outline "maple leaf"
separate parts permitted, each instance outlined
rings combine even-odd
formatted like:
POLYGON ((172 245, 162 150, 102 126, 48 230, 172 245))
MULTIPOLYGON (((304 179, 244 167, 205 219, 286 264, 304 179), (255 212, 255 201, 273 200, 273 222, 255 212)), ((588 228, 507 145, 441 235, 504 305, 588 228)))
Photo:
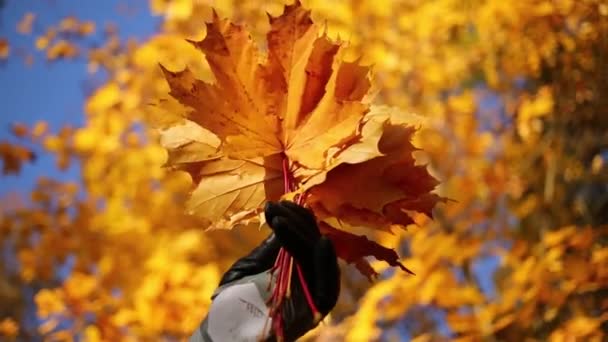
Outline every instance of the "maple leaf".
POLYGON ((408 127, 422 126, 428 124, 424 118, 414 114, 404 112, 395 108, 386 106, 372 105, 361 121, 358 131, 358 135, 338 148, 334 147, 327 151, 325 166, 324 170, 312 170, 300 167, 294 168, 293 173, 295 178, 300 181, 299 192, 305 191, 316 185, 325 181, 328 172, 334 168, 342 164, 355 164, 364 162, 385 155, 379 148, 379 143, 385 129, 390 124, 408 127))
POLYGON ((321 222, 319 226, 322 233, 327 236, 331 240, 335 247, 337 256, 349 263, 354 263, 359 271, 370 279, 374 278, 378 275, 375 271, 363 257, 374 256, 376 259, 385 261, 392 266, 398 267, 407 272, 413 274, 413 272, 408 269, 399 261, 399 257, 395 250, 383 246, 369 239, 365 236, 352 234, 352 233, 337 229, 325 222, 321 222))
POLYGON ((198 171, 198 185, 192 194, 189 206, 191 212, 206 213, 205 217, 209 222, 212 228, 225 229, 231 228, 237 224, 246 224, 257 221, 260 209, 266 201, 279 199, 283 192, 283 173, 281 167, 281 156, 277 154, 269 157, 246 160, 234 160, 226 158, 204 163, 198 171))
POLYGON ((185 122, 161 131, 161 142, 168 151, 167 164, 189 173, 197 185, 192 193, 186 210, 205 220, 209 229, 228 229, 238 225, 247 225, 259 222, 260 209, 268 199, 278 200, 283 193, 282 157, 277 154, 263 158, 255 158, 244 160, 226 158, 220 149, 220 140, 214 134, 190 121, 185 122))
MULTIPOLYGON (((213 22, 207 24, 207 35, 201 42, 190 42, 204 54, 217 82, 211 84, 197 79, 189 69, 174 73, 162 67, 170 88, 170 95, 188 109, 186 113, 170 116, 165 119, 156 114, 153 120, 160 126, 170 126, 162 132, 162 144, 170 151, 167 164, 190 173, 197 186, 193 192, 188 207, 189 211, 210 222, 212 228, 231 228, 256 217, 264 200, 278 199, 284 190, 278 191, 276 185, 280 183, 282 162, 277 156, 283 153, 293 169, 312 170, 306 177, 317 174, 326 167, 326 152, 358 137, 359 124, 370 106, 363 100, 370 88, 369 67, 341 61, 342 45, 331 42, 311 20, 309 12, 297 4, 286 7, 282 16, 270 19, 271 29, 268 35, 268 55, 263 57, 244 28, 214 16, 213 22), (185 124, 178 119, 183 114, 189 119, 185 124), (251 191, 252 199, 242 199, 251 191)), ((172 101, 165 101, 159 107, 170 105, 173 110, 177 108, 172 101)))
POLYGON ((333 167, 310 181, 302 188, 308 190, 307 204, 311 206, 319 218, 334 217, 353 225, 373 227, 389 231, 394 224, 404 226, 414 223, 408 212, 419 212, 431 216, 431 212, 436 203, 444 200, 431 192, 439 182, 428 173, 426 166, 417 165, 412 154, 416 149, 411 142, 415 127, 403 123, 422 123, 421 118, 384 107, 374 107, 368 115, 363 127, 361 141, 346 148, 334 157, 333 167))
POLYGON ((197 162, 208 160, 216 159, 221 157, 221 153, 219 148, 221 143, 218 137, 209 131, 189 120, 185 120, 184 123, 170 127, 161 131, 160 143, 168 150, 168 157, 167 164, 174 165, 197 162))
MULTIPOLYGON (((310 18, 310 14, 297 3, 287 7, 281 16, 270 18, 267 54, 260 53, 245 29, 215 15, 212 22, 207 24, 207 36, 201 41, 190 42, 203 53, 215 78, 214 84, 200 80, 188 68, 175 72, 162 67, 172 98, 187 109, 179 109, 175 102, 165 101, 176 113, 155 119, 164 129, 160 140, 169 152, 167 164, 190 174, 196 186, 189 201, 188 211, 207 221, 210 228, 229 228, 263 222, 260 216, 264 201, 292 198, 311 208, 319 220, 335 218, 348 224, 388 230, 395 224, 406 225, 413 222, 407 212, 420 212, 430 215, 431 210, 440 198, 430 193, 438 182, 428 174, 425 166, 417 165, 411 153, 416 150, 410 141, 421 119, 389 107, 370 105, 370 67, 344 61, 344 45, 331 41, 310 18)), ((396 252, 365 238, 326 225, 325 230, 333 239, 341 258, 356 265, 359 270, 370 278, 375 274, 364 257, 371 256, 407 270, 399 261, 396 252)))
POLYGON ((263 58, 244 28, 214 16, 213 22, 207 24, 207 34, 204 40, 190 43, 203 52, 216 79, 216 83, 210 84, 199 80, 187 69, 176 73, 162 68, 171 90, 170 94, 183 104, 193 109, 189 119, 212 131, 222 140, 222 148, 228 157, 242 159, 268 156, 277 153, 285 153, 289 161, 313 169, 323 169, 326 151, 355 137, 361 120, 369 106, 363 100, 370 87, 369 68, 342 61, 343 46, 330 41, 328 37, 320 34, 320 28, 313 24, 308 11, 297 4, 286 7, 283 16, 270 19, 271 29, 268 35, 268 57, 263 58))

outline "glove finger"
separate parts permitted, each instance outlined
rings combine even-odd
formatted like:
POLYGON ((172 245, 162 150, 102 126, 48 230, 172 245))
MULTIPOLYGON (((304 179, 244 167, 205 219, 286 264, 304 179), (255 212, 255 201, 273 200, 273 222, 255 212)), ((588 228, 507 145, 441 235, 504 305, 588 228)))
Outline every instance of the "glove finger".
POLYGON ((281 217, 285 218, 292 229, 299 231, 301 235, 313 242, 320 238, 320 233, 313 214, 308 209, 301 207, 294 203, 286 201, 282 201, 277 203, 267 202, 265 208, 265 212, 266 220, 269 224, 273 222, 274 217, 281 217))
POLYGON ((275 216, 272 220, 270 226, 283 247, 299 262, 305 261, 311 258, 309 254, 313 246, 312 242, 306 237, 301 234, 297 229, 291 228, 288 221, 283 216, 275 216))
POLYGON ((314 269, 314 279, 307 279, 308 283, 312 285, 313 297, 318 308, 321 313, 326 314, 334 307, 339 296, 340 288, 340 271, 335 250, 331 241, 327 237, 323 237, 314 245, 312 254, 314 269))
POLYGON ((278 202, 266 202, 265 213, 271 223, 274 216, 279 216, 283 217, 287 219, 291 225, 305 226, 316 224, 311 212, 307 209, 299 206, 293 202, 286 201, 282 201, 278 202))
POLYGON ((317 224, 316 218, 311 210, 304 207, 293 202, 285 200, 278 202, 283 206, 291 211, 295 216, 299 217, 299 220, 304 223, 315 231, 315 235, 321 235, 317 224))
POLYGON ((245 256, 236 261, 224 274, 220 282, 220 286, 240 279, 247 276, 263 272, 271 268, 275 261, 281 247, 281 242, 273 233, 258 246, 245 256))

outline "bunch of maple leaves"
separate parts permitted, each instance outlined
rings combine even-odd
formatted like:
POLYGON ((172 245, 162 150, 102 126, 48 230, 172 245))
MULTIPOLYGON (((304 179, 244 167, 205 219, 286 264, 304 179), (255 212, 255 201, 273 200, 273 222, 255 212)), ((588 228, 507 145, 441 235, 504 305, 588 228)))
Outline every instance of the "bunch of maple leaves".
MULTIPOLYGON (((162 131, 161 142, 169 151, 168 165, 189 173, 195 184, 189 203, 188 211, 205 220, 211 230, 264 224, 263 207, 265 202, 286 198, 310 208, 317 217, 321 231, 332 240, 341 259, 353 264, 368 278, 377 275, 365 257, 372 256, 409 272, 400 262, 396 252, 360 235, 349 232, 348 227, 363 227, 387 231, 413 223, 412 213, 423 213, 430 216, 432 208, 441 198, 431 192, 437 184, 424 165, 416 165, 412 152, 416 150, 411 142, 417 118, 392 108, 370 105, 373 98, 370 67, 345 60, 345 44, 331 41, 312 20, 309 12, 298 3, 286 7, 282 16, 270 17, 271 29, 267 35, 267 54, 262 54, 244 28, 214 15, 203 40, 190 42, 205 55, 215 79, 214 84, 201 81, 189 70, 174 72, 162 67, 173 98, 164 103, 176 100, 189 109, 187 113, 173 113, 184 117, 177 124, 162 131)), ((281 252, 277 264, 287 265, 285 254, 281 252)), ((279 280, 284 278, 288 267, 279 267, 279 280)), ((286 279, 291 277, 291 266, 286 279)))

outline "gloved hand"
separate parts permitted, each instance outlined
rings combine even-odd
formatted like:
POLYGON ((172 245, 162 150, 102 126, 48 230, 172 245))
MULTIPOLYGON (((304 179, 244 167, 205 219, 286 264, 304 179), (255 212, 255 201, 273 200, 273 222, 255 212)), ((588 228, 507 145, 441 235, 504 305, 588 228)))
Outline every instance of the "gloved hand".
MULTIPOLYGON (((340 291, 339 268, 334 248, 330 240, 321 234, 311 211, 289 201, 282 201, 277 203, 267 202, 265 209, 266 220, 273 232, 262 243, 248 254, 234 263, 221 279, 219 286, 212 297, 213 301, 207 317, 191 338, 190 342, 209 341, 275 341, 276 337, 268 318, 268 302, 276 280, 270 272, 281 247, 285 248, 300 266, 314 303, 322 318, 334 308, 340 291)), ((308 304, 296 271, 293 271, 291 282, 291 296, 282 303, 283 334, 285 341, 294 341, 318 324, 308 304)))

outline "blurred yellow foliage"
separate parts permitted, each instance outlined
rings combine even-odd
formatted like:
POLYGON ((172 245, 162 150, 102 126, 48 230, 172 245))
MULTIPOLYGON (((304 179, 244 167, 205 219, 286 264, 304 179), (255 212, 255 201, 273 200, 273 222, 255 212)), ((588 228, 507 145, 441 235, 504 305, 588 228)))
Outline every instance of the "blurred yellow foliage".
POLYGON ((538 94, 532 99, 524 98, 519 108, 519 112, 517 118, 517 127, 519 135, 526 140, 531 139, 533 135, 538 135, 543 129, 541 120, 542 116, 548 115, 552 112, 554 104, 553 98, 551 92, 546 86, 538 90, 538 94))
POLYGON ((0 37, 0 59, 7 59, 10 53, 10 46, 6 38, 4 38, 0 37))
POLYGON ((22 34, 30 34, 32 31, 32 26, 34 25, 36 17, 36 14, 29 12, 27 12, 22 18, 17 25, 17 31, 22 34))
POLYGON ((14 338, 18 335, 19 329, 18 323, 12 319, 10 318, 6 318, 1 321, 0 322, 0 336, 4 336, 4 338, 9 339, 9 340, 14 338))
MULTIPOLYGON (((604 114, 608 89, 605 73, 608 68, 608 5, 602 0, 544 0, 498 1, 307 0, 302 3, 312 9, 314 19, 327 25, 328 35, 348 41, 351 57, 361 56, 361 63, 373 64, 379 101, 425 116, 425 123, 416 141, 418 163, 429 165, 433 174, 442 180, 437 193, 453 199, 435 211, 435 220, 418 220, 419 225, 390 236, 380 232, 375 239, 397 249, 416 276, 387 271, 382 265, 373 264, 381 279, 372 285, 344 266, 342 295, 330 322, 311 336, 320 341, 374 341, 406 336, 415 341, 492 340, 605 341, 608 273, 606 166, 608 119, 604 114)), ((70 16, 42 32, 35 32, 35 47, 56 61, 85 56, 90 71, 104 70, 109 80, 86 99, 84 126, 51 132, 41 123, 22 131, 21 138, 55 156, 59 168, 78 164, 81 178, 70 183, 42 178, 29 195, 28 205, 6 206, 0 214, 0 240, 10 245, 20 264, 14 275, 2 267, 0 285, 0 303, 20 303, 35 288, 35 305, 42 324, 36 332, 22 324, 24 315, 19 304, 0 310, 0 332, 3 336, 42 335, 49 340, 77 338, 94 341, 186 340, 204 315, 219 277, 235 258, 244 254, 267 233, 253 229, 202 234, 200 222, 184 213, 191 176, 162 168, 170 156, 159 145, 159 133, 142 125, 143 118, 153 117, 161 129, 186 120, 189 110, 167 96, 169 88, 157 63, 175 72, 186 67, 208 82, 214 81, 207 64, 185 39, 202 40, 213 6, 219 14, 247 24, 259 42, 269 28, 265 10, 276 16, 288 0, 265 1, 149 0, 150 12, 161 20, 159 33, 140 43, 124 42, 112 26, 104 27, 104 43, 92 49, 72 38, 85 39, 98 29, 93 24, 70 16), (71 271, 57 279, 66 264, 71 271)), ((34 158, 30 145, 0 142, 0 154, 5 172, 18 172, 21 164, 34 158)), ((8 40, 1 38, 0 59, 10 57, 8 40)))

